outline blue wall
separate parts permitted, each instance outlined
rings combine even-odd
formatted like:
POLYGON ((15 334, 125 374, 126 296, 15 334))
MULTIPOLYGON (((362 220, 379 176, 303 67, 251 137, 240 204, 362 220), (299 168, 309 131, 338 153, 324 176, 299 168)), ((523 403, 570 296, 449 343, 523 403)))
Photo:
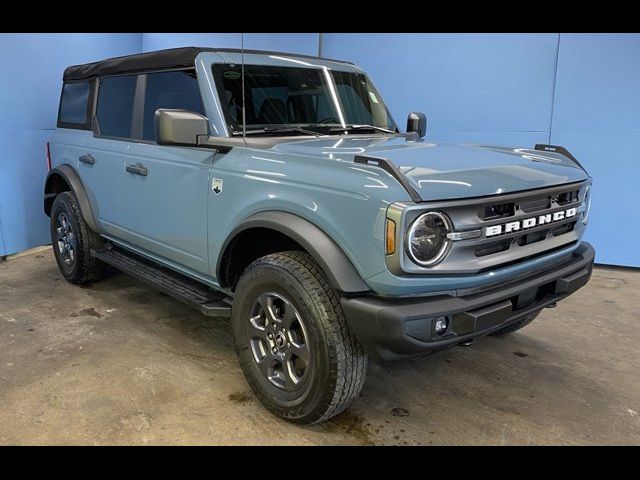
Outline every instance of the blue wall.
POLYGON ((63 71, 68 65, 95 61, 107 57, 140 52, 142 45, 142 34, 0 34, 0 147, 0 239, 2 243, 2 254, 10 254, 35 246, 49 243, 48 218, 44 215, 42 202, 44 181, 46 175, 45 144, 55 126, 63 71))
MULTIPOLYGON (((636 153, 640 147, 640 34, 322 34, 322 56, 354 60, 369 72, 401 126, 409 110, 425 111, 429 119, 428 137, 438 141, 457 141, 529 146, 539 142, 563 144, 575 154, 595 178, 592 218, 587 237, 598 249, 597 262, 640 267, 640 255, 635 248, 640 222, 626 213, 640 202, 636 185, 640 168, 636 153)), ((42 186, 45 174, 44 144, 55 121, 62 71, 66 65, 86 62, 117 55, 188 45, 240 48, 240 33, 204 33, 182 34, 146 33, 142 34, 0 34, 0 168, 0 254, 11 253, 48 242, 47 219, 42 213, 42 186)), ((311 33, 281 34, 245 34, 245 48, 276 50, 317 55, 320 35, 311 33)))
POLYGON ((331 58, 347 58, 357 63, 368 72, 388 105, 397 123, 403 127, 408 113, 415 110, 426 112, 428 120, 428 134, 432 139, 503 144, 526 145, 548 141, 555 70, 558 34, 330 34, 324 33, 322 55, 331 58))
POLYGON ((640 202, 640 34, 603 34, 597 35, 561 34, 560 43, 551 142, 568 146, 594 178, 592 218, 585 238, 598 246, 597 262, 610 264, 640 266, 640 252, 639 248, 640 224, 636 211, 640 202))

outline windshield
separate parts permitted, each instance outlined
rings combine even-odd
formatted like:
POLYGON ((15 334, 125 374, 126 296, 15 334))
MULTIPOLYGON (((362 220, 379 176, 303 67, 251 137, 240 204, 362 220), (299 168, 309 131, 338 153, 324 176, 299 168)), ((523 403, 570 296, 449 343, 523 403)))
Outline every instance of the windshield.
MULTIPOLYGON (((336 71, 325 68, 286 67, 278 66, 244 65, 245 77, 246 127, 247 134, 337 134, 353 132, 362 133, 391 131, 396 132, 397 128, 376 89, 364 74, 336 71)), ((228 126, 233 134, 242 134, 242 70, 240 65, 226 64, 216 64, 212 68, 228 126)))

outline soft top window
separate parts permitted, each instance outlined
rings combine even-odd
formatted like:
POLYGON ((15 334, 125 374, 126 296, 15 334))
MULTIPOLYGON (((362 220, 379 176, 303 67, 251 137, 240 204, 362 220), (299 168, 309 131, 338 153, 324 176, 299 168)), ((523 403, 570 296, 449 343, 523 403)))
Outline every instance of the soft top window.
POLYGON ((99 85, 96 117, 101 135, 113 137, 126 138, 131 137, 132 131, 132 119, 137 76, 133 75, 115 76, 102 78, 99 85))
POLYGON ((88 108, 88 102, 90 90, 90 86, 88 82, 75 82, 73 83, 65 83, 63 86, 60 105, 58 121, 63 126, 69 127, 74 125, 81 126, 87 122, 88 108))

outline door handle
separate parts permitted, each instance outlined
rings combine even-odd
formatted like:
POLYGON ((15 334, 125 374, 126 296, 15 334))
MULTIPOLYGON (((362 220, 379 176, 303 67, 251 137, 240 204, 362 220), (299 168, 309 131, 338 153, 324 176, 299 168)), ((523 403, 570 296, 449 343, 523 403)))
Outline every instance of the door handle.
POLYGON ((87 154, 79 156, 79 161, 83 163, 92 165, 95 164, 95 160, 93 156, 90 154, 87 154))
POLYGON ((126 167, 126 171, 130 173, 143 176, 147 176, 148 172, 148 170, 145 166, 140 163, 136 163, 136 164, 127 165, 126 167))

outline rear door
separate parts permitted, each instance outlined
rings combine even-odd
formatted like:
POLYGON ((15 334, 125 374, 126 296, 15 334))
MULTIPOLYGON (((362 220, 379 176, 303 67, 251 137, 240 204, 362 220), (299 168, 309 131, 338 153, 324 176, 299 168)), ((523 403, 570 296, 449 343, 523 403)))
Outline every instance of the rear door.
POLYGON ((92 207, 99 223, 106 233, 119 237, 126 234, 125 198, 124 193, 125 165, 130 146, 132 117, 137 78, 135 75, 105 77, 98 80, 98 96, 96 104, 96 133, 88 138, 84 145, 84 151, 79 157, 78 170, 92 201, 92 207))
POLYGON ((125 203, 128 240, 139 247, 198 273, 208 274, 207 235, 207 200, 209 180, 209 171, 215 152, 188 147, 164 146, 156 145, 154 131, 154 115, 157 108, 179 108, 205 114, 196 77, 194 71, 170 71, 139 75, 133 125, 133 141, 127 150, 124 168, 125 203))

